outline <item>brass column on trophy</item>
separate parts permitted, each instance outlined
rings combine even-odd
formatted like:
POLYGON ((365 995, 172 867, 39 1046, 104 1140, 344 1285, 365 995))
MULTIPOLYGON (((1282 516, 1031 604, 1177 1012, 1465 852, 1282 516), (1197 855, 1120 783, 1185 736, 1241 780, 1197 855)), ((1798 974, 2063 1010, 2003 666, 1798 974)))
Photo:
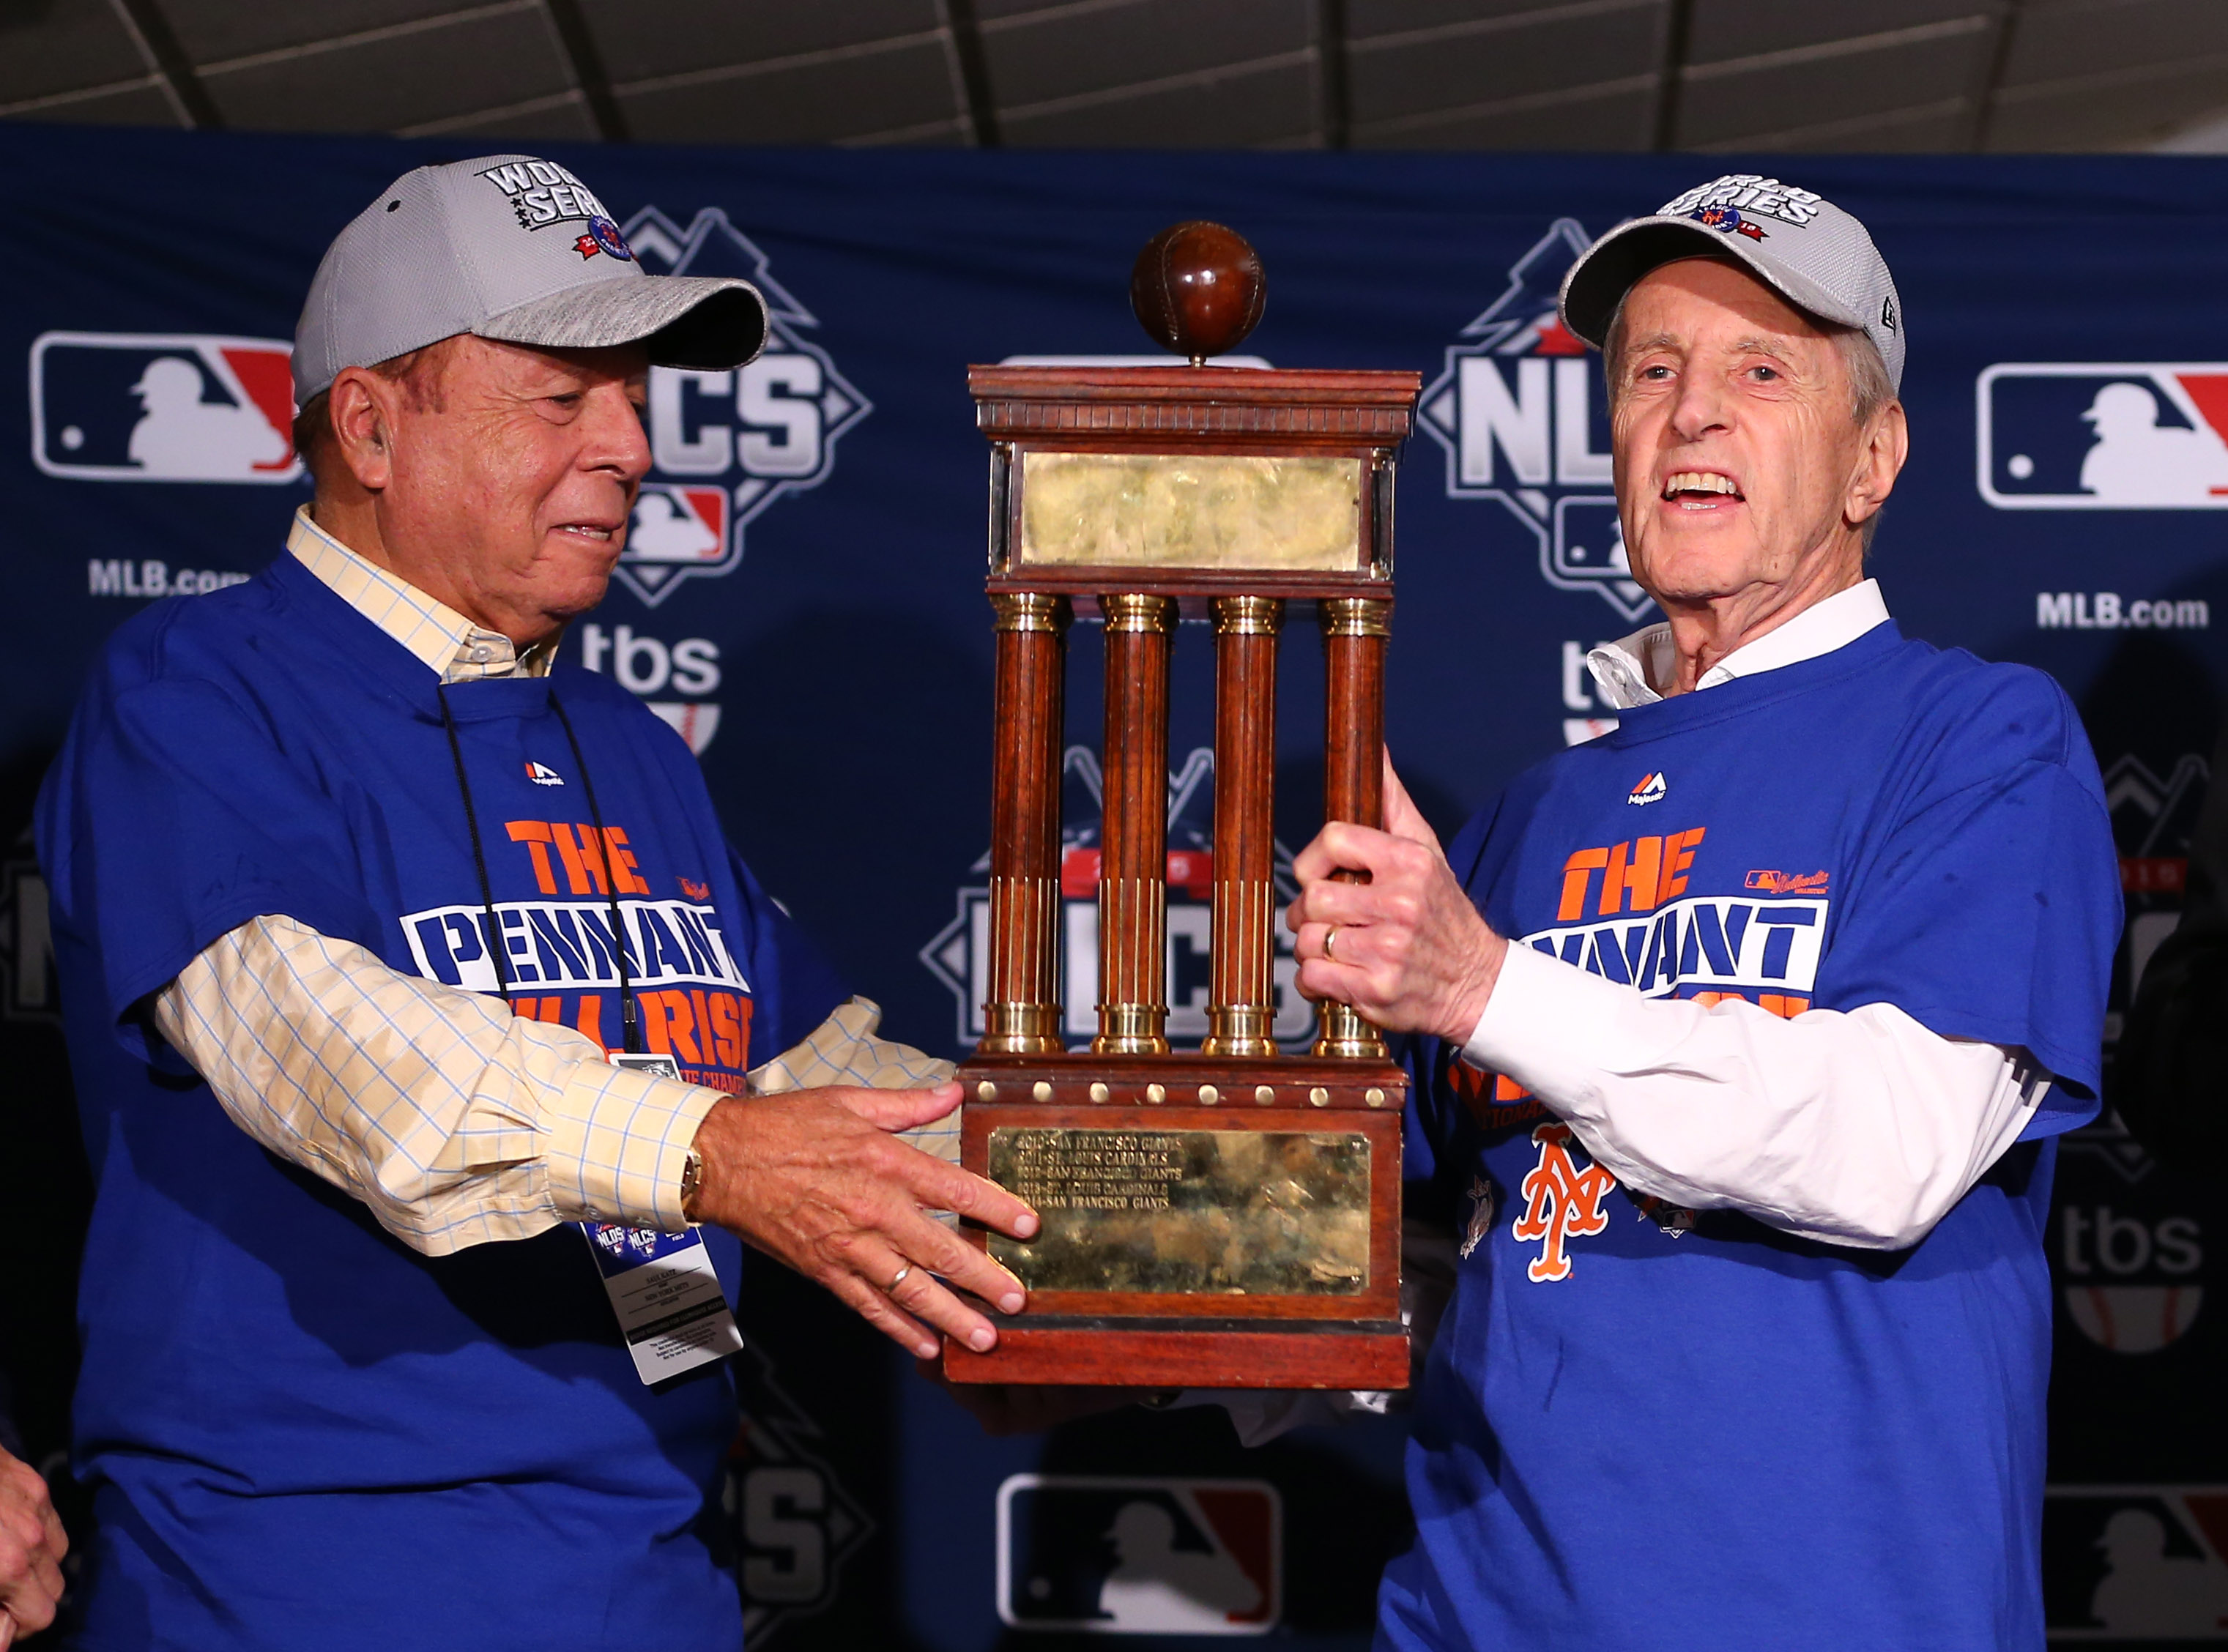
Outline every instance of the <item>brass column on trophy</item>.
POLYGON ((1379 1388, 1405 1386, 1409 1354, 1399 1318, 1400 1125, 1407 1082, 1373 1029, 1348 1005, 1322 1004, 1304 1053, 1284 1053, 1276 1040, 1273 796, 1277 662, 1282 624, 1311 609, 1327 666, 1325 818, 1382 824, 1383 663, 1392 607, 1392 464, 1412 426, 1418 375, 1213 368, 1259 320, 1265 287, 1252 247, 1221 226, 1188 222, 1149 242, 1132 276, 1132 303, 1148 331, 1190 362, 1169 367, 972 367, 969 381, 992 453, 989 592, 998 633, 986 1035, 964 1067, 963 1162, 1035 1205, 1044 1227, 1028 1244, 975 1232, 1032 1293, 989 1355, 947 1346, 945 1373, 959 1381, 1379 1388), (1209 621, 1215 656, 1215 759, 1208 1036, 1199 1051, 1172 1050, 1168 1038, 1167 831, 1169 664, 1182 618, 1209 621), (1097 1036, 1072 1053, 1060 1040, 1059 810, 1066 627, 1093 614, 1104 622, 1106 670, 1097 1036))

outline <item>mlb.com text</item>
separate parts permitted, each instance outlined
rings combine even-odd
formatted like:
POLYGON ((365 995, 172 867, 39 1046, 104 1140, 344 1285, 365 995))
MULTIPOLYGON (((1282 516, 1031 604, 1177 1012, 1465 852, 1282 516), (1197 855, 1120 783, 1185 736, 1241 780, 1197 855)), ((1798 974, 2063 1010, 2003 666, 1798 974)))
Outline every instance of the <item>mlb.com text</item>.
POLYGON ((2208 602, 2196 599, 2123 601, 2119 592, 2043 592, 2036 593, 2036 624, 2042 629, 2207 629, 2210 624, 2208 602))
POLYGON ((88 561, 88 592, 93 597, 154 598, 172 595, 202 594, 246 581, 250 576, 244 573, 185 568, 172 570, 165 561, 156 560, 94 559, 88 561))

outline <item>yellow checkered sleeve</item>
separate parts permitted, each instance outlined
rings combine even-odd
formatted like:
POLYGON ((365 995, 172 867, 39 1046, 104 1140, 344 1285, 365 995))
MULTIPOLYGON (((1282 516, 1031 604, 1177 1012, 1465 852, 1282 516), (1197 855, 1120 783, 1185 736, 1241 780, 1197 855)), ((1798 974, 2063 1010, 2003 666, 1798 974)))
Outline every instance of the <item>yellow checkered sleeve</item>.
POLYGON ((525 1238, 565 1220, 609 1220, 670 1233, 683 1229, 679 1191, 686 1152, 718 1092, 609 1065, 599 1043, 562 1026, 514 1016, 502 1001, 396 972, 360 945, 333 940, 286 917, 259 917, 233 930, 196 957, 155 1001, 157 1028, 208 1082, 227 1112, 258 1142, 362 1200, 387 1229, 425 1254, 445 1254, 483 1241, 525 1238))

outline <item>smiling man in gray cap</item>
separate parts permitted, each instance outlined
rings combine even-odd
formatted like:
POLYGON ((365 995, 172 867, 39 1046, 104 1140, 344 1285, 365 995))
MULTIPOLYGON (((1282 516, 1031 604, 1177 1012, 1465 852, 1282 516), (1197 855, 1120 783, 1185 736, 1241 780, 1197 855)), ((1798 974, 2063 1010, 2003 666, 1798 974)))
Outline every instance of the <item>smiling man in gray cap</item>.
POLYGON ((1571 269, 1561 296, 1565 325, 1605 354, 1618 506, 1630 569, 1666 617, 1590 661, 1620 727, 1522 775, 1444 853, 1393 780, 1385 833, 1333 824, 1296 859, 1299 985, 1413 1034, 1421 1155, 1443 1194, 1462 1261, 1418 1396, 1409 1479, 1418 1534, 1381 1591, 1380 1647, 1996 1649, 2043 1641, 2038 1552, 2052 1296, 2041 1246, 2056 1137, 2096 1114, 2101 1021, 2121 903, 2097 769, 2071 706, 2048 677, 1904 638, 1864 568, 1867 546, 1905 455, 1903 319, 1892 278, 1861 223, 1811 191, 1752 174, 1706 183, 1602 237, 1571 269))
POLYGON ((605 594, 650 458, 639 416, 652 364, 731 369, 760 347, 765 306, 746 282, 649 277, 589 189, 548 161, 505 155, 409 173, 334 241, 310 290, 294 355, 301 445, 317 483, 278 561, 246 586, 152 606, 106 650, 40 804, 78 1093, 99 1185, 85 1266, 75 1470, 96 1496, 85 1647, 733 1648, 742 1631, 719 1493, 738 1413, 727 1367, 742 1237, 810 1274, 913 1353, 936 1351, 932 1328, 987 1348, 996 1333, 938 1276, 1011 1313, 1019 1285, 924 1211, 958 1211, 1025 1236, 1035 1218, 1004 1192, 898 1138, 954 1109, 948 1067, 874 1037, 876 1011, 845 993, 726 843, 690 752, 632 695, 554 658, 562 626, 605 594))

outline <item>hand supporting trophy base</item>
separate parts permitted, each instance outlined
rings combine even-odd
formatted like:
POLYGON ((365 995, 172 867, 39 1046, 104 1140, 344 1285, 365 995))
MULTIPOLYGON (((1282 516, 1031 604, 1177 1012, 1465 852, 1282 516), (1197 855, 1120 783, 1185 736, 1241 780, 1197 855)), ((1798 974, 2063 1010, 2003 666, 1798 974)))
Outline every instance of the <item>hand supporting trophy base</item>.
POLYGON ((944 1369, 952 1381, 1162 1386, 1385 1388, 1407 1384, 1409 1346, 1399 1318, 1401 1122, 1408 1081, 1373 1029, 1348 1005, 1319 1006, 1319 1034, 1306 1053, 1282 1052, 1274 1039, 1273 774, 1277 658, 1286 618, 1312 608, 1326 650, 1326 817, 1381 825, 1383 653, 1390 625, 1393 455, 1412 426, 1416 374, 1217 369, 1200 359, 1232 348, 1260 311, 1259 264, 1242 240, 1215 226, 1184 225, 1159 236, 1140 260, 1132 295, 1148 330, 1194 362, 1170 368, 972 368, 969 379, 993 453, 990 593, 998 644, 986 1034, 964 1067, 963 1162, 1034 1205, 1044 1226, 1030 1242, 975 1234, 1030 1290, 1029 1304, 988 1355, 947 1345, 944 1369), (1167 763, 1169 661, 1180 616, 1211 619, 1217 659, 1209 1036, 1198 1052, 1171 1050, 1166 1033, 1167 763), (1064 1048, 1059 970, 1059 784, 1066 632, 1079 607, 1104 620, 1106 673, 1097 1034, 1085 1051, 1064 1048))

